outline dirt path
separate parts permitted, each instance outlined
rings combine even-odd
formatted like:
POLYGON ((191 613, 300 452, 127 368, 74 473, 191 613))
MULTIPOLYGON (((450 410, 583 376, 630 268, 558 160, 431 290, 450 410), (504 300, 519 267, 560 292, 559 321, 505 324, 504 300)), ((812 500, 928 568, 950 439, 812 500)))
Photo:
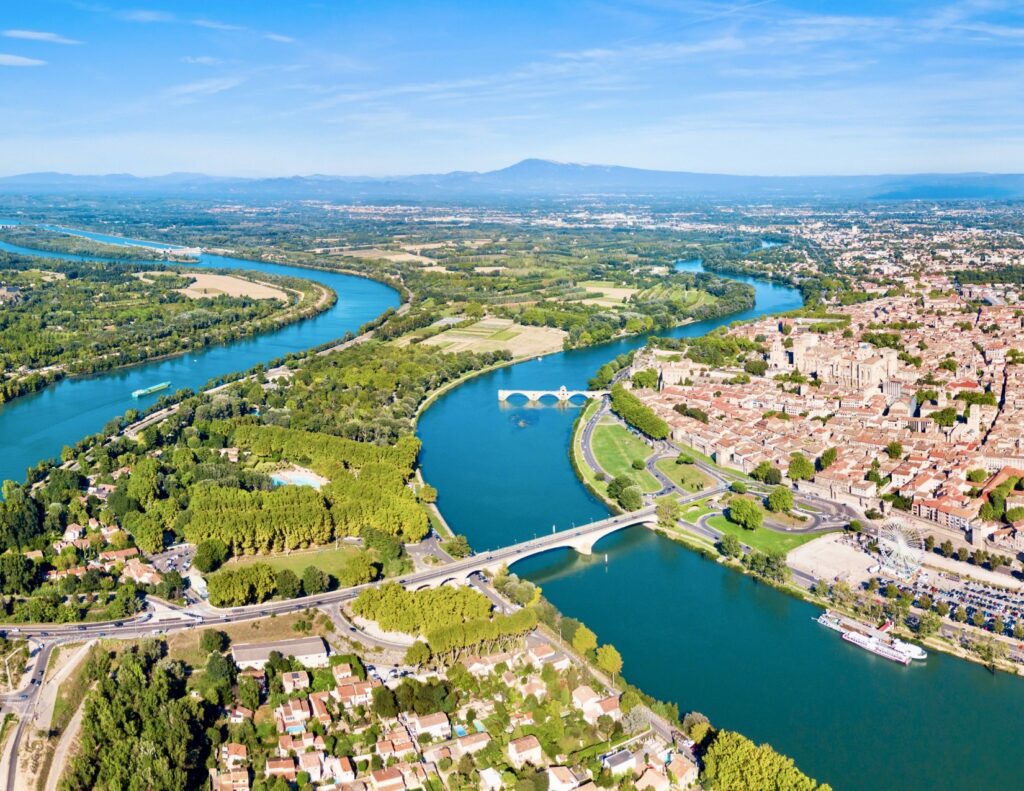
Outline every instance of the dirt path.
POLYGON ((62 734, 54 752, 44 791, 56 791, 60 777, 70 758, 71 751, 76 745, 83 718, 85 705, 84 701, 78 708, 62 734))

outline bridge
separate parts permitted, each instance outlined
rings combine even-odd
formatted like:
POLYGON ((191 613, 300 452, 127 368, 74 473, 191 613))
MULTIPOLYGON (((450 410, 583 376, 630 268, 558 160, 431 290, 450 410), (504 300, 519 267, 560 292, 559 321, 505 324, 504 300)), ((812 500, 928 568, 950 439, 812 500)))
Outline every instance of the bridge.
POLYGON ((563 403, 568 402, 575 397, 581 397, 587 399, 599 397, 609 394, 607 390, 569 390, 563 385, 557 390, 530 390, 518 389, 510 390, 498 389, 498 400, 503 403, 507 402, 510 397, 518 395, 525 397, 531 403, 540 402, 543 397, 552 397, 563 403))
POLYGON ((492 575, 503 566, 510 566, 522 560, 556 549, 568 548, 584 555, 592 555, 594 547, 601 539, 613 533, 638 525, 652 526, 656 524, 655 507, 651 505, 639 510, 614 516, 565 531, 561 531, 501 548, 492 552, 481 553, 400 579, 400 583, 410 590, 416 590, 438 586, 450 582, 462 582, 478 572, 485 572, 492 575))

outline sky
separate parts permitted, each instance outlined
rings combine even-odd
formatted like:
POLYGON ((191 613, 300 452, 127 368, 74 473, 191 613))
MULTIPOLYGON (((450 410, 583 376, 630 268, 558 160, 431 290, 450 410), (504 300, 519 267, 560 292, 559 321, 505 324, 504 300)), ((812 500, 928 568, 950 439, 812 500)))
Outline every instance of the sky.
POLYGON ((165 0, 145 5, 64 0, 0 1, 0 176, 38 171, 151 175, 182 171, 245 176, 311 174, 384 175, 496 169, 528 157, 673 170, 766 175, 950 172, 1024 172, 1024 2, 985 0, 856 2, 633 0, 504 0, 408 2, 381 0, 165 0))

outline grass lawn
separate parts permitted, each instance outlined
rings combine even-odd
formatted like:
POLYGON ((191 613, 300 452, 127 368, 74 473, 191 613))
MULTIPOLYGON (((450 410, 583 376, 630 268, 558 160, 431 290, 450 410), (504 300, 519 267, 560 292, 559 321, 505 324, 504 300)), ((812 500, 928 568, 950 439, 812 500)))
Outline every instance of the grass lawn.
POLYGON ((626 475, 637 481, 643 491, 654 492, 661 488, 656 479, 645 470, 636 470, 631 466, 634 460, 643 461, 652 453, 652 449, 645 443, 619 424, 612 422, 606 423, 602 422, 595 427, 592 437, 593 452, 598 462, 610 477, 626 475))
POLYGON ((693 464, 676 464, 674 459, 662 459, 655 463, 657 468, 675 483, 688 492, 698 492, 714 485, 714 481, 693 464))
POLYGON ((694 522, 703 516, 712 512, 712 508, 708 507, 706 500, 701 500, 689 505, 690 506, 681 512, 681 516, 685 521, 694 522))
POLYGON ((225 565, 225 568, 256 563, 263 563, 270 566, 275 570, 289 569, 301 577, 303 570, 312 565, 337 578, 353 556, 359 552, 359 547, 341 543, 336 550, 333 546, 316 549, 296 551, 289 554, 261 555, 244 556, 225 565))
POLYGON ((724 533, 733 535, 741 541, 754 549, 765 553, 779 551, 785 553, 818 537, 822 534, 788 534, 776 532, 763 527, 753 531, 748 530, 729 520, 723 515, 715 515, 706 520, 709 526, 724 533))

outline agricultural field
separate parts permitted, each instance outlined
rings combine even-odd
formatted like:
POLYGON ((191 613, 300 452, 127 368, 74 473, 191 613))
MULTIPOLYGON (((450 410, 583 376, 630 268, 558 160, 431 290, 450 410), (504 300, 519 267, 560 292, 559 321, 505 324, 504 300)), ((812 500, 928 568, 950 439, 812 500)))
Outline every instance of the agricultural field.
POLYGON ((510 319, 486 318, 474 324, 446 331, 427 339, 424 343, 437 346, 447 352, 488 352, 507 350, 515 357, 528 357, 546 354, 563 349, 564 332, 555 328, 520 325, 510 319))

